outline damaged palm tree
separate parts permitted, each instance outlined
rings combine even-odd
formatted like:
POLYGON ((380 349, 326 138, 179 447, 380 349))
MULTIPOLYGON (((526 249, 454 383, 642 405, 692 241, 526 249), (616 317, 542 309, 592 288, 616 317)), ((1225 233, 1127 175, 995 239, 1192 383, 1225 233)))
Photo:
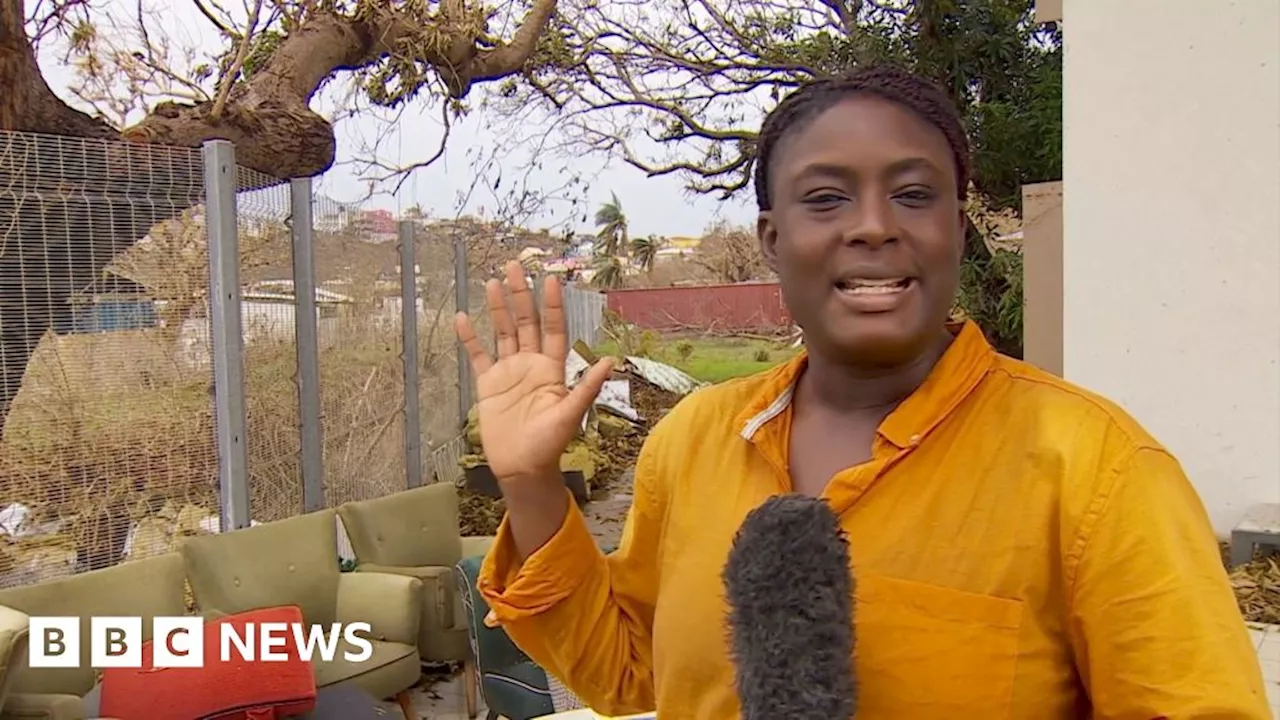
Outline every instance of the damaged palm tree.
POLYGON ((71 293, 93 282, 112 259, 146 235, 154 225, 203 202, 202 168, 195 149, 209 139, 233 141, 238 163, 280 180, 318 175, 334 164, 336 144, 332 122, 311 109, 312 99, 329 80, 346 73, 353 76, 364 96, 375 105, 394 109, 427 93, 460 102, 475 84, 505 77, 524 68, 556 6, 556 0, 532 0, 523 4, 510 38, 496 37, 489 29, 500 10, 469 0, 414 0, 392 3, 373 0, 253 0, 246 21, 238 23, 220 7, 204 1, 195 4, 229 45, 217 63, 176 70, 139 7, 130 41, 107 39, 88 4, 72 0, 24 4, 23 0, 0 0, 0 185, 0 432, 35 347, 46 332, 69 323, 71 293), (50 88, 37 65, 37 43, 61 32, 80 83, 73 91, 103 115, 118 115, 122 127, 140 103, 120 103, 110 87, 150 88, 145 117, 123 128, 65 104, 50 88), (159 148, 158 144, 193 149, 187 158, 159 148), (165 188, 167 202, 154 202, 156 188, 165 188), (30 134, 62 137, 35 140, 30 134))

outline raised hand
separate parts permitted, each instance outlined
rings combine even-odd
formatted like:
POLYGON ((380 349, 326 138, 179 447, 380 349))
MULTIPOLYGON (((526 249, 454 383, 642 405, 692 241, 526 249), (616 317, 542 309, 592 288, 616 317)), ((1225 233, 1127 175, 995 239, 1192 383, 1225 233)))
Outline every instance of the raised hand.
POLYGON ((500 482, 543 477, 559 471, 559 459, 580 427, 581 421, 611 372, 613 362, 607 358, 593 365, 571 391, 566 388, 564 380, 568 346, 561 285, 554 277, 547 277, 543 290, 544 312, 540 322, 536 300, 526 281, 523 266, 514 261, 507 264, 505 274, 510 295, 509 306, 500 281, 493 278, 486 283, 486 298, 496 335, 497 361, 491 358, 478 339, 468 316, 459 312, 454 323, 457 334, 466 349, 476 379, 479 432, 489 466, 500 482))

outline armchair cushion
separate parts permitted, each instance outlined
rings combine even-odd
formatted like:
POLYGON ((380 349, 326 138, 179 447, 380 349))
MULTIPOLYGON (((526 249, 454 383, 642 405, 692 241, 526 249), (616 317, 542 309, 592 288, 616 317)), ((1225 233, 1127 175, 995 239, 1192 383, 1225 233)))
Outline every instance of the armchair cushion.
POLYGON ((466 558, 486 555, 497 538, 494 536, 465 536, 461 538, 462 558, 466 558))
POLYGON ((457 489, 451 483, 436 483, 365 501, 344 503, 338 510, 358 562, 401 567, 441 566, 451 568, 461 557, 461 546, 457 489))
POLYGON ((101 685, 100 712, 106 716, 137 720, 156 718, 194 718, 217 717, 223 720, 243 720, 260 717, 284 717, 310 712, 316 705, 316 685, 310 662, 303 659, 297 643, 290 638, 279 650, 287 657, 282 661, 245 659, 234 652, 229 662, 220 662, 222 626, 234 626, 241 637, 257 635, 255 627, 264 623, 298 624, 302 622, 301 611, 295 606, 262 609, 225 617, 205 624, 203 635, 204 668, 172 668, 158 674, 153 666, 154 644, 149 641, 142 646, 141 668, 106 668, 101 685))
POLYGON ((416 647, 410 644, 373 640, 372 645, 372 655, 366 660, 359 662, 346 660, 342 654, 349 649, 355 653, 361 649, 349 646, 344 639, 339 645, 335 661, 328 663, 314 663, 312 667, 317 687, 327 687, 341 682, 352 681, 375 697, 388 698, 413 685, 420 679, 421 671, 416 647))
POLYGON ((337 590, 340 574, 338 566, 335 516, 333 510, 320 510, 287 519, 216 535, 191 537, 183 543, 182 551, 192 592, 202 613, 236 613, 263 608, 293 605, 300 607, 306 622, 327 625, 335 621, 337 590))
POLYGON ((337 586, 336 621, 341 623, 368 622, 374 639, 416 647, 419 630, 420 610, 423 600, 423 583, 416 578, 386 573, 361 572, 340 574, 337 586))

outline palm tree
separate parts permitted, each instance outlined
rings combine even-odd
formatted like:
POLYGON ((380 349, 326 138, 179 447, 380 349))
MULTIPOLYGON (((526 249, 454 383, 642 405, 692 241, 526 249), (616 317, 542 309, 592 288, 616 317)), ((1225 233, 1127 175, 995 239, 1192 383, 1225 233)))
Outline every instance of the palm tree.
POLYGON ((655 235, 651 235, 645 238, 636 238, 631 241, 631 254, 645 274, 651 272, 658 253, 666 243, 664 239, 655 235))
POLYGON ((623 283, 623 276, 622 267, 617 256, 611 256, 597 253, 594 264, 594 273, 591 279, 591 284, 596 287, 604 289, 613 289, 620 288, 623 283))
POLYGON ((611 201, 603 204, 596 212, 594 218, 597 229, 597 236, 602 242, 597 251, 608 256, 619 257, 625 257, 629 248, 628 229, 628 222, 620 201, 615 194, 611 192, 611 201))

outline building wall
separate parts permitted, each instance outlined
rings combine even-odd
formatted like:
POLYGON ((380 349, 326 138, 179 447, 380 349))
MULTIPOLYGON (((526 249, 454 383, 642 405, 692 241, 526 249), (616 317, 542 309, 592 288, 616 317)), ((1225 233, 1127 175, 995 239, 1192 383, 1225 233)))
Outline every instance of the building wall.
POLYGON ((1067 378, 1106 395, 1131 412, 1179 457, 1207 505, 1217 531, 1227 533, 1251 503, 1280 501, 1280 1, 1239 0, 1206 4, 1163 0, 1065 0, 1062 15, 1066 46, 1064 84, 1064 373, 1067 378))
POLYGON ((1023 343, 1025 360, 1056 375, 1062 376, 1063 340, 1063 188, 1061 182, 1048 182, 1023 186, 1023 239, 1022 243, 1024 284, 1023 343))

